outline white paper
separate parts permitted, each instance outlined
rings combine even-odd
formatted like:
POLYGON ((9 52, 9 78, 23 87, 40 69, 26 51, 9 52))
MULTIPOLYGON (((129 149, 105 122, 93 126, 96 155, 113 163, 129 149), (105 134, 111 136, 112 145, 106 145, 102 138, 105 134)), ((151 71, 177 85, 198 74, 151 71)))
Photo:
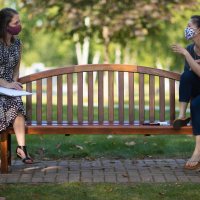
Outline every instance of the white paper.
POLYGON ((21 96, 32 95, 32 93, 26 91, 20 90, 11 89, 2 87, 0 87, 0 95, 13 96, 21 96))
POLYGON ((160 122, 161 121, 157 122, 161 125, 159 126, 165 126, 170 124, 166 121, 160 122))

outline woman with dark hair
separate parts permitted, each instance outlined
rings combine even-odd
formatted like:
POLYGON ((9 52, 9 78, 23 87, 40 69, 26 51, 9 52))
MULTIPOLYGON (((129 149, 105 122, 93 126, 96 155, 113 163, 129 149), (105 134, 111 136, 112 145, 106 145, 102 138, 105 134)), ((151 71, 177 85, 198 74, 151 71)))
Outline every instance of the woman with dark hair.
POLYGON ((181 47, 180 45, 172 45, 172 50, 177 53, 183 55, 185 59, 185 65, 183 74, 181 76, 179 90, 179 97, 180 107, 179 114, 178 118, 174 121, 173 125, 176 130, 186 125, 191 120, 185 116, 188 103, 190 102, 191 119, 193 131, 193 135, 195 136, 196 143, 195 148, 193 154, 190 158, 185 165, 185 169, 195 169, 200 168, 200 15, 192 16, 185 30, 185 36, 187 40, 192 40, 194 44, 190 44, 186 49, 181 47))
MULTIPOLYGON (((21 30, 21 25, 19 15, 16 10, 9 8, 5 8, 0 11, 0 87, 10 88, 18 90, 22 89, 21 83, 17 81, 19 77, 19 70, 21 55, 21 44, 20 40, 16 38, 16 34, 17 36, 21 30)), ((17 156, 21 158, 24 163, 29 164, 33 163, 33 161, 27 152, 25 144, 25 110, 22 102, 21 97, 13 97, 2 95, 0 95, 0 133, 4 130, 11 125, 13 126, 17 141, 18 145, 16 151, 17 156)))

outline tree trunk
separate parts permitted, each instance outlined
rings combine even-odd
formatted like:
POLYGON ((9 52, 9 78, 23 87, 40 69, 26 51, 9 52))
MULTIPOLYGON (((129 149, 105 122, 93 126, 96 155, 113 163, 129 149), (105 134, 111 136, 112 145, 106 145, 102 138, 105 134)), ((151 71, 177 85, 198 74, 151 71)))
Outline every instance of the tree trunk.
POLYGON ((104 63, 107 64, 109 63, 109 43, 105 42, 104 45, 105 49, 104 54, 104 63))

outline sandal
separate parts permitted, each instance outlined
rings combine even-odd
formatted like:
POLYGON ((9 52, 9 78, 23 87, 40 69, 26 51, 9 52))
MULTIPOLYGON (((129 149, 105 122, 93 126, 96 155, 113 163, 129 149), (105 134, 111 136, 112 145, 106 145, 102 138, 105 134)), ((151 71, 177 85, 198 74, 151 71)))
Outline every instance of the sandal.
POLYGON ((189 116, 188 118, 180 119, 175 119, 173 123, 173 128, 175 129, 179 129, 184 126, 188 126, 186 125, 190 122, 191 118, 189 116))
POLYGON ((192 162, 197 162, 197 164, 193 166, 189 166, 185 164, 184 169, 191 170, 195 170, 200 169, 200 161, 189 161, 192 162))
POLYGON ((16 151, 17 157, 18 157, 23 160, 21 161, 26 164, 32 164, 33 163, 33 159, 31 158, 27 152, 26 146, 17 146, 16 151), (19 153, 18 150, 19 149, 21 149, 23 152, 23 154, 19 153), (24 156, 25 154, 25 158, 24 156))

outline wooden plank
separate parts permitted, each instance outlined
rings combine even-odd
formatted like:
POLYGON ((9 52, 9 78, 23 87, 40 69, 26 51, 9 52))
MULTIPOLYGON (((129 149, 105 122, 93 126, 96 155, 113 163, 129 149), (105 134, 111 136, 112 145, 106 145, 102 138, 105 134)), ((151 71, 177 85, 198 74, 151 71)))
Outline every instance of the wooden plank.
POLYGON ((152 75, 150 75, 149 78, 149 118, 150 122, 154 122, 155 120, 155 77, 152 75))
POLYGON ((172 123, 174 121, 175 117, 175 81, 171 79, 169 80, 170 82, 170 92, 169 90, 170 94, 170 123, 172 123))
POLYGON ((11 146, 11 134, 8 134, 7 137, 8 153, 8 165, 11 166, 11 155, 12 151, 11 146))
POLYGON ((160 111, 159 116, 159 120, 161 121, 165 121, 165 84, 164 79, 163 77, 159 77, 159 109, 160 111))
POLYGON ((129 73, 129 123, 131 123, 131 125, 134 121, 134 73, 129 73))
POLYGON ((78 111, 77 109, 78 117, 78 123, 82 123, 83 121, 83 72, 79 72, 77 75, 78 82, 77 87, 78 85, 78 111))
POLYGON ((150 133, 153 135, 177 135, 175 134, 182 135, 188 134, 192 135, 192 128, 191 126, 187 126, 177 130, 174 129, 173 126, 150 126, 136 125, 128 124, 120 125, 119 123, 115 124, 101 124, 97 123, 98 124, 79 124, 65 125, 67 124, 59 125, 40 125, 34 126, 36 125, 28 126, 26 128, 26 132, 29 134, 89 134, 87 135, 94 134, 125 134, 139 134, 144 135, 148 133, 150 133))
POLYGON ((140 124, 143 124, 145 119, 145 116, 144 105, 145 107, 144 103, 145 105, 144 98, 144 74, 139 74, 139 120, 140 124))
POLYGON ((124 72, 119 72, 118 75, 119 75, 118 80, 118 87, 119 103, 119 121, 122 125, 124 121, 124 72))
POLYGON ((89 123, 93 123, 94 119, 94 113, 93 98, 93 89, 94 91, 93 84, 93 72, 88 72, 88 121, 89 123))
POLYGON ((58 123, 62 123, 63 119, 63 106, 62 108, 63 104, 63 89, 62 85, 63 85, 62 75, 58 75, 60 76, 57 76, 57 119, 58 123))
MULTIPOLYGON (((32 95, 27 95, 26 98, 26 111, 27 121, 31 121, 32 119, 32 95)), ((28 82, 27 84, 26 82, 26 91, 33 93, 32 92, 32 82, 28 82)))
POLYGON ((64 67, 55 69, 47 70, 40 72, 34 74, 28 75, 19 79, 20 82, 23 83, 29 82, 31 81, 35 81, 42 78, 47 78, 52 76, 56 76, 64 74, 75 73, 83 72, 83 71, 87 72, 92 71, 117 71, 132 72, 141 73, 150 74, 158 76, 162 76, 168 78, 174 79, 176 80, 180 80, 180 75, 179 73, 171 72, 164 70, 154 68, 139 66, 130 65, 120 64, 96 64, 90 65, 86 64, 88 65, 84 65, 68 66, 64 67))
POLYGON ((108 121, 111 123, 113 123, 114 119, 114 72, 110 71, 108 73, 108 121))
POLYGON ((67 115, 68 123, 72 123, 73 121, 73 74, 67 74, 67 115))
POLYGON ((52 123, 52 115, 53 117, 52 112, 52 107, 53 109, 52 100, 52 77, 48 77, 50 78, 47 78, 47 123, 50 124, 52 123))
POLYGON ((1 173, 8 173, 8 132, 4 131, 0 134, 1 136, 1 173))
POLYGON ((38 124, 41 124, 42 120, 42 80, 37 80, 36 83, 36 97, 37 95, 36 102, 36 120, 38 124))
POLYGON ((104 72, 100 71, 98 73, 98 119, 99 123, 103 123, 104 119, 104 100, 103 85, 103 73, 104 72))

